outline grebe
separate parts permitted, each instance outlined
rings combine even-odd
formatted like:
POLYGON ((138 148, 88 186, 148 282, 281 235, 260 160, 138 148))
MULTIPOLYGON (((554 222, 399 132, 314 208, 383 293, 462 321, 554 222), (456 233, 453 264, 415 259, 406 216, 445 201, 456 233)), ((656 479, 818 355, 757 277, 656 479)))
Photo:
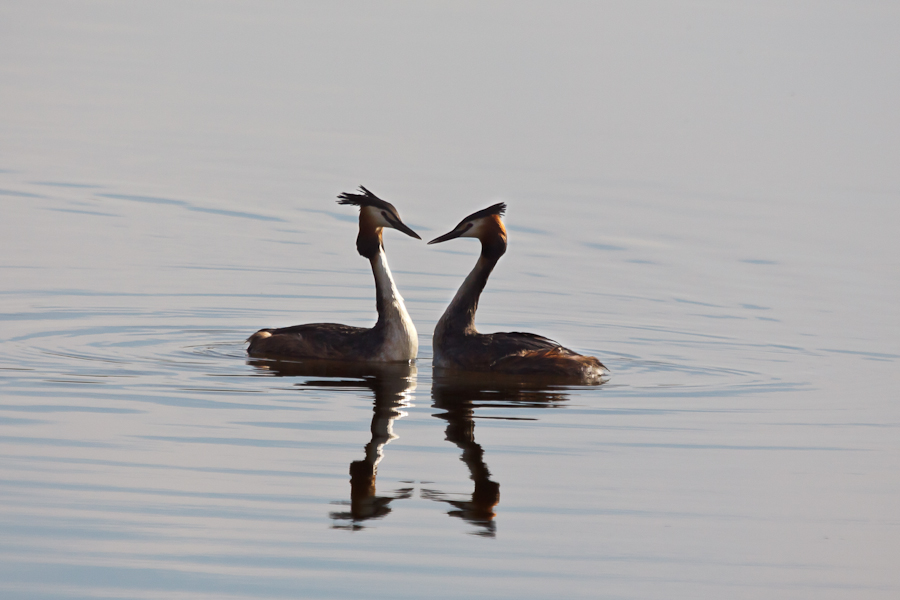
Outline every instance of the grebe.
POLYGON ((501 218, 506 208, 505 203, 499 203, 467 216, 451 231, 427 243, 434 244, 460 237, 475 237, 481 241, 482 252, 474 268, 466 278, 435 328, 433 339, 434 354, 433 367, 504 374, 544 376, 587 383, 598 383, 610 372, 597 358, 578 354, 547 338, 535 334, 518 332, 485 334, 477 333, 474 320, 479 298, 493 269, 507 249, 507 234, 501 218))
POLYGON ((376 304, 378 319, 373 328, 365 328, 329 323, 315 323, 276 329, 262 329, 249 338, 248 354, 255 357, 387 362, 392 361, 411 361, 416 358, 418 347, 417 332, 394 282, 385 254, 382 239, 382 228, 391 227, 417 239, 421 239, 416 233, 402 222, 395 207, 361 186, 359 194, 345 193, 339 196, 338 204, 360 206, 359 232, 356 242, 358 253, 370 260, 376 284, 376 304))

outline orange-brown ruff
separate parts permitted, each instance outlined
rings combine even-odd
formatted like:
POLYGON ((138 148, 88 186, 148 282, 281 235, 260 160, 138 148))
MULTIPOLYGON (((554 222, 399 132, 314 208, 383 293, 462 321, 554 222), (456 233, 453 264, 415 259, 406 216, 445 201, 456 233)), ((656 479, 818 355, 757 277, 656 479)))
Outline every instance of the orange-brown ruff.
POLYGON ((482 334, 476 330, 474 320, 479 298, 493 269, 507 249, 507 235, 501 219, 506 207, 503 202, 467 216, 452 231, 429 242, 433 244, 460 237, 477 237, 482 243, 482 252, 474 268, 467 277, 436 326, 433 339, 434 353, 433 365, 438 368, 455 369, 517 375, 544 376, 586 383, 596 383, 609 374, 608 370, 597 358, 578 354, 547 338, 535 334, 518 332, 482 334))
POLYGON ((383 227, 393 228, 418 239, 422 239, 401 221, 396 209, 361 186, 359 194, 343 194, 339 196, 338 204, 360 206, 359 233, 357 239, 357 251, 370 260, 376 284, 376 306, 379 319, 371 329, 331 323, 315 323, 277 329, 262 329, 249 338, 248 354, 255 357, 382 362, 415 360, 418 347, 417 333, 394 282, 385 255, 382 238, 383 227))

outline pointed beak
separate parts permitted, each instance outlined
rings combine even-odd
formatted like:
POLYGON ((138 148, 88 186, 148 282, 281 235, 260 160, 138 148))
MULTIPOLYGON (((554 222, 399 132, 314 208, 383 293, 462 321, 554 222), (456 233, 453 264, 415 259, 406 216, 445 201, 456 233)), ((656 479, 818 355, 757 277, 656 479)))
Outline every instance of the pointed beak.
POLYGON ((428 245, 439 243, 460 237, 466 230, 462 228, 458 228, 451 231, 428 242, 428 245))
POLYGON ((417 234, 410 228, 398 220, 396 221, 390 220, 392 227, 410 236, 421 240, 421 237, 417 234))

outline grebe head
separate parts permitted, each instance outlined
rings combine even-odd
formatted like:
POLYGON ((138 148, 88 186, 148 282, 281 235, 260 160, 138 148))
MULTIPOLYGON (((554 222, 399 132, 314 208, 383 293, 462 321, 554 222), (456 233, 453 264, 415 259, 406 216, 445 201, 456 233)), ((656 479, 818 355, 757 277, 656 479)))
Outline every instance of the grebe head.
POLYGON ((344 193, 338 196, 338 204, 360 206, 359 233, 357 240, 357 248, 360 254, 370 259, 377 254, 382 245, 382 230, 386 227, 395 229, 417 239, 421 239, 419 235, 401 221, 398 211, 393 205, 379 198, 364 187, 360 186, 360 193, 344 193))
POLYGON ((506 209, 506 204, 501 202, 476 212, 466 217, 451 231, 428 242, 428 244, 439 243, 461 237, 471 237, 478 238, 482 243, 482 254, 494 255, 498 258, 505 252, 507 243, 507 234, 501 218, 506 209))

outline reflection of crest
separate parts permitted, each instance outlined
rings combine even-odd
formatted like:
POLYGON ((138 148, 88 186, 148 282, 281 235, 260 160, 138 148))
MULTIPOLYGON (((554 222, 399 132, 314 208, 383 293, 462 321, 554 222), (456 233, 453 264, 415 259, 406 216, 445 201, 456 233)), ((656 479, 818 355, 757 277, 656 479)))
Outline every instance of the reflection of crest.
POLYGON ((337 521, 350 521, 345 524, 334 524, 335 528, 354 530, 362 529, 365 520, 382 518, 391 511, 390 504, 393 500, 411 497, 412 488, 402 488, 382 497, 376 494, 377 465, 383 457, 383 449, 389 442, 397 437, 392 430, 393 421, 407 415, 400 408, 408 406, 412 394, 416 386, 416 368, 405 363, 345 363, 334 361, 312 361, 294 362, 257 360, 250 363, 257 367, 268 370, 280 376, 328 377, 333 379, 311 380, 296 384, 300 387, 335 388, 369 388, 374 394, 373 416, 371 423, 371 440, 365 447, 365 459, 351 462, 349 471, 351 491, 348 511, 330 513, 331 518, 337 521))
MULTIPOLYGON (((568 397, 557 389, 552 389, 545 380, 526 380, 519 376, 501 376, 477 373, 459 373, 436 371, 432 389, 433 406, 445 412, 436 415, 448 422, 445 432, 446 440, 456 444, 462 451, 461 459, 467 466, 474 484, 473 493, 468 497, 457 497, 432 489, 422 489, 422 498, 449 503, 455 510, 448 511, 449 515, 461 518, 479 527, 475 534, 490 537, 496 534, 494 507, 500 502, 500 485, 491 479, 491 474, 484 460, 484 450, 475 440, 475 409, 490 407, 496 408, 517 406, 550 408, 557 407, 568 397)), ((505 417, 492 416, 501 419, 505 417)))

